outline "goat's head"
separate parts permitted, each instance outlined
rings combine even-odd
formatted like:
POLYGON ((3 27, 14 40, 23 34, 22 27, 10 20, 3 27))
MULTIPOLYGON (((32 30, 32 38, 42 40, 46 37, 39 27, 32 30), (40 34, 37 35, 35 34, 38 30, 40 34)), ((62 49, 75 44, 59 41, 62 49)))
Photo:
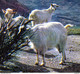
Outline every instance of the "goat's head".
POLYGON ((5 15, 5 21, 8 22, 8 21, 12 16, 13 18, 13 15, 17 12, 14 12, 14 9, 8 8, 6 10, 2 9, 2 11, 5 15))
POLYGON ((56 4, 51 4, 51 8, 54 10, 56 10, 57 6, 58 7, 60 6, 56 4))

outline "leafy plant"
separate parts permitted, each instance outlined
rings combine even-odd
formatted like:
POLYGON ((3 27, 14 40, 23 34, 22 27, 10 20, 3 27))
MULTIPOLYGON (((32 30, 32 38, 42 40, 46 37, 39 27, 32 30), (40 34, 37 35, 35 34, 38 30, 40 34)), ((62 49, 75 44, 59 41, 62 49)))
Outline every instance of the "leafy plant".
POLYGON ((68 35, 80 35, 80 27, 79 26, 77 27, 73 27, 68 29, 68 35))

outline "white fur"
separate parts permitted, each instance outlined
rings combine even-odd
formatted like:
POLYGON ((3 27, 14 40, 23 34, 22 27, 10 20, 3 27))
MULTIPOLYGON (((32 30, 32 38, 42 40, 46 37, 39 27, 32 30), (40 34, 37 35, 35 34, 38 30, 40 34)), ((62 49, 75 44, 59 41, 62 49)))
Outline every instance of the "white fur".
MULTIPOLYGON (((13 20, 12 24, 16 23, 16 21, 18 25, 21 21, 22 20, 26 20, 26 18, 22 16, 21 17, 20 15, 12 19, 13 20)), ((25 26, 20 24, 18 35, 20 33, 22 28, 25 28, 23 27, 25 26)))
POLYGON ((45 65, 45 58, 44 60, 45 56, 45 52, 46 52, 48 48, 53 48, 54 47, 58 48, 59 52, 61 53, 62 51, 62 59, 60 63, 61 65, 63 63, 66 57, 65 56, 65 47, 67 36, 67 32, 63 25, 64 24, 62 24, 58 22, 47 22, 49 23, 45 23, 36 25, 31 29, 29 34, 31 34, 29 35, 31 42, 32 40, 35 50, 36 48, 37 54, 37 64, 39 64, 39 56, 40 52, 43 56, 42 55, 43 60, 42 65, 45 65), (30 35, 32 34, 32 36, 30 35))
MULTIPOLYGON (((20 16, 20 15, 16 17, 11 19, 11 24, 9 25, 12 25, 16 27, 16 26, 20 25, 19 30, 18 34, 19 33, 21 32, 21 28, 25 27, 23 26, 25 25, 21 25, 21 23, 24 19, 26 22, 26 18, 22 16, 20 16)), ((7 28, 8 30, 8 25, 7 28)))
POLYGON ((29 20, 33 19, 34 20, 36 21, 32 21, 32 26, 35 26, 33 25, 38 24, 51 21, 52 15, 58 5, 54 4, 53 4, 52 3, 48 9, 46 9, 40 10, 36 9, 31 12, 29 16, 29 20), (54 7, 52 6, 53 5, 54 5, 54 7))
POLYGON ((12 11, 14 10, 10 8, 5 9, 7 10, 2 9, 2 10, 5 15, 4 18, 5 16, 5 22, 8 22, 10 18, 11 20, 12 18, 16 12, 12 11))

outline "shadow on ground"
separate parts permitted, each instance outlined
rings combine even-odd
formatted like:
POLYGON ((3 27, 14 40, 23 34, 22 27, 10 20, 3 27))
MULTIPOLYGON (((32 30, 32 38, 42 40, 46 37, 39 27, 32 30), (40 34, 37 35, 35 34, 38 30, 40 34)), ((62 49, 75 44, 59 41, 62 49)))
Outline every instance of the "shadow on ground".
MULTIPOLYGON (((36 53, 33 49, 28 49, 30 50, 22 50, 29 53, 37 54, 36 53)), ((48 58, 55 57, 55 55, 53 55, 45 54, 45 57, 48 58)))
POLYGON ((14 62, 16 66, 17 64, 17 66, 16 68, 15 66, 13 72, 21 72, 19 71, 24 72, 48 72, 50 71, 45 68, 43 68, 39 66, 34 66, 23 64, 19 62, 14 62))
POLYGON ((52 68, 47 66, 47 67, 34 66, 23 64, 19 62, 14 62, 15 66, 5 67, 1 67, 0 65, 0 69, 4 71, 0 71, 3 72, 41 72, 39 73, 44 72, 50 72, 47 68, 53 69, 53 72, 80 72, 80 64, 75 63, 71 63, 70 62, 71 66, 70 65, 66 65, 66 67, 62 69, 52 68))
MULTIPOLYGON (((69 61, 67 66, 65 63, 66 67, 62 69, 53 68, 52 67, 53 71, 58 72, 65 72, 63 73, 68 72, 72 72, 70 73, 75 72, 80 72, 80 64, 75 63, 71 63, 71 61, 69 64, 69 61), (71 65, 70 66, 70 64, 71 64, 71 65)), ((49 68, 49 67, 48 66, 48 68, 49 68)))
POLYGON ((51 72, 44 67, 36 66, 34 66, 23 64, 19 62, 13 62, 15 61, 11 62, 12 63, 16 64, 13 66, 14 65, 4 66, 0 66, 0 70, 2 70, 0 72, 51 72))

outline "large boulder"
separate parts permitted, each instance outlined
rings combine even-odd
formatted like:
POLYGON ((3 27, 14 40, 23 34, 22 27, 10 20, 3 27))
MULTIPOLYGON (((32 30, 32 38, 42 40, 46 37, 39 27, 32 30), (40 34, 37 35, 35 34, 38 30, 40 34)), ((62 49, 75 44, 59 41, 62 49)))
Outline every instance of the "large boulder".
POLYGON ((26 17, 29 15, 27 14, 31 11, 24 5, 23 5, 16 0, 0 0, 0 13, 2 8, 3 9, 9 8, 16 9, 19 14, 26 17))

